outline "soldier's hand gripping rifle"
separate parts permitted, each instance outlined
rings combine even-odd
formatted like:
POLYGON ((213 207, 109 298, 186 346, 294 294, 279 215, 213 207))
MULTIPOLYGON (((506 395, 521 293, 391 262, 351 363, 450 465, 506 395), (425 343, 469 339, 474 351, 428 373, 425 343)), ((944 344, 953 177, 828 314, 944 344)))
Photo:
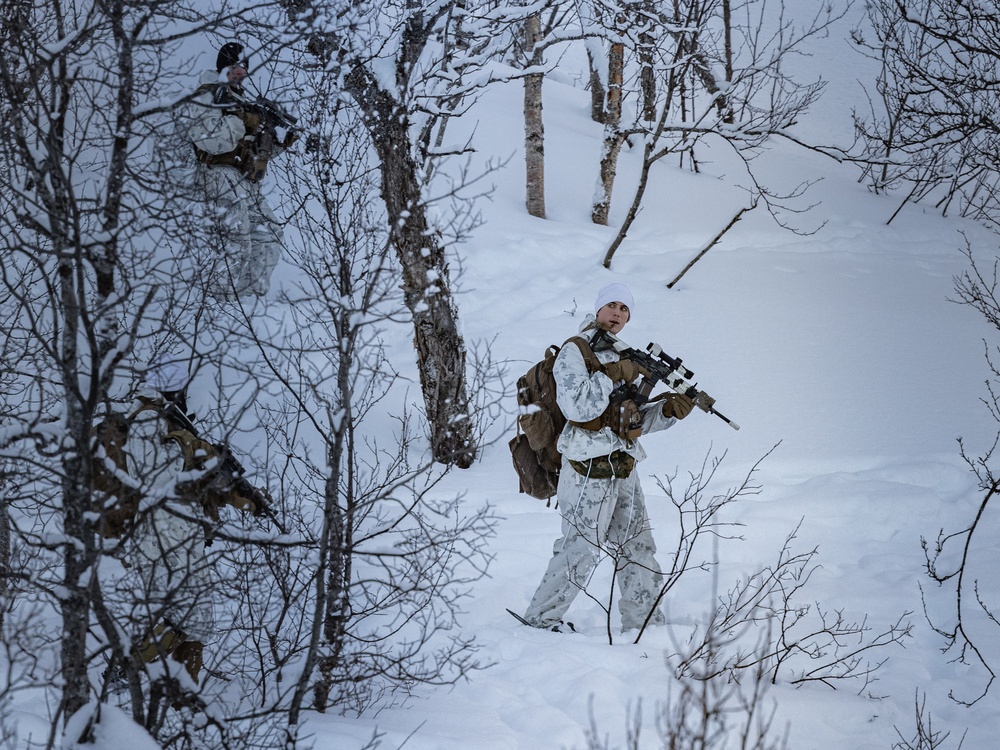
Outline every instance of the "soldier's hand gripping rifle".
MULTIPOLYGON (((241 496, 252 500, 255 509, 254 515, 266 515, 282 535, 287 533, 270 503, 270 498, 266 490, 262 490, 252 485, 244 477, 246 470, 225 445, 214 444, 219 458, 219 466, 226 476, 231 477, 233 481, 231 487, 241 496)), ((186 414, 172 401, 167 400, 162 411, 165 418, 191 433, 195 438, 200 438, 198 431, 186 414)))
POLYGON ((658 344, 650 343, 645 351, 633 348, 610 332, 599 327, 591 342, 592 346, 603 340, 608 341, 621 358, 626 359, 642 367, 646 372, 638 382, 625 385, 630 391, 627 396, 641 405, 651 400, 652 389, 660 382, 672 391, 683 394, 692 399, 697 407, 720 418, 734 429, 738 430, 740 426, 715 409, 715 399, 699 389, 691 381, 694 375, 692 371, 684 367, 680 358, 673 358, 666 354, 658 344))
POLYGON ((281 126, 291 130, 297 129, 298 118, 290 114, 279 103, 262 96, 251 99, 241 93, 234 90, 231 85, 224 82, 214 84, 213 106, 225 110, 231 109, 255 113, 263 122, 271 127, 281 126))

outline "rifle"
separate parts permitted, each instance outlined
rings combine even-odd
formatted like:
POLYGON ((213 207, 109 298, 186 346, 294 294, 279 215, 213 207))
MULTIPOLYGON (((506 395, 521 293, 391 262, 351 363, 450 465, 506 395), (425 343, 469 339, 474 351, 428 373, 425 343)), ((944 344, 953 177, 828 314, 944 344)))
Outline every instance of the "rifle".
MULTIPOLYGON (((250 498, 253 502, 257 511, 256 515, 266 515, 282 535, 287 533, 270 503, 269 495, 266 491, 255 487, 243 476, 246 472, 245 468, 235 457, 227 446, 222 444, 213 444, 219 455, 221 469, 234 479, 232 488, 242 496, 250 498)), ((172 401, 166 399, 162 411, 163 416, 191 433, 196 438, 200 438, 197 430, 190 419, 178 405, 172 401)))
POLYGON ((716 400, 690 382, 694 375, 692 371, 683 366, 681 358, 673 358, 666 354, 658 344, 650 343, 644 351, 633 348, 609 331, 599 327, 591 342, 593 347, 603 340, 608 341, 612 347, 622 358, 633 362, 645 370, 639 383, 628 383, 620 387, 625 392, 611 398, 630 398, 640 405, 652 400, 650 394, 657 383, 661 382, 673 391, 688 396, 703 411, 713 414, 721 419, 737 431, 740 426, 716 410, 714 406, 716 400))
POLYGON ((259 95, 252 100, 235 91, 227 83, 219 83, 213 97, 213 106, 238 109, 258 115, 263 123, 273 128, 281 126, 289 130, 297 129, 298 118, 285 111, 278 103, 259 95))

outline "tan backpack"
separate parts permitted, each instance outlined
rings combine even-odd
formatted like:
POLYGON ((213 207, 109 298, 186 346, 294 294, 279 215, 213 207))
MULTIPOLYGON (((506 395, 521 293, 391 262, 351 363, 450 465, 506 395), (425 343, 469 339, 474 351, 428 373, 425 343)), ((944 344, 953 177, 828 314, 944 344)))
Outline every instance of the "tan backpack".
MULTIPOLYGON (((139 413, 146 410, 162 411, 162 400, 139 397, 142 404, 130 417, 118 412, 111 413, 93 428, 92 485, 97 495, 92 509, 101 515, 99 531, 103 538, 120 538, 133 526, 141 498, 140 492, 125 479, 129 476, 126 449, 130 424, 139 413)), ((178 484, 178 494, 192 502, 200 503, 206 515, 213 520, 219 521, 219 507, 230 504, 237 509, 257 511, 254 500, 241 493, 231 477, 226 477, 224 472, 210 472, 201 478, 178 484)), ((201 471, 207 462, 219 456, 218 448, 185 428, 175 428, 166 433, 162 440, 175 442, 183 453, 185 471, 201 471)))
MULTIPOLYGON (((518 420, 518 433, 509 442, 514 467, 519 479, 520 491, 539 499, 549 499, 556 493, 561 465, 561 456, 557 447, 557 440, 567 421, 556 403, 556 387, 552 371, 560 347, 551 344, 546 350, 543 359, 532 366, 517 382, 517 398, 520 409, 518 420)), ((572 343, 579 347, 589 373, 601 370, 601 365, 588 341, 582 337, 576 336, 567 340, 564 345, 572 343)))

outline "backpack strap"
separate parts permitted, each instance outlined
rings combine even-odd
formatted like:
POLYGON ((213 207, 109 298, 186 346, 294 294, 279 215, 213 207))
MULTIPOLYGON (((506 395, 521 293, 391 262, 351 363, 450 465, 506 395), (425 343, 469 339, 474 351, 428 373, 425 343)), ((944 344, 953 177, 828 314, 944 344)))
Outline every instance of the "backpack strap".
POLYGON ((597 357, 589 341, 585 338, 581 336, 573 336, 567 340, 564 344, 575 343, 580 350, 589 374, 599 371, 604 372, 604 367, 597 357))
POLYGON ((163 399, 152 398, 140 395, 136 398, 141 404, 132 413, 128 415, 127 420, 129 426, 141 412, 151 410, 161 412, 164 405, 163 399))
MULTIPOLYGON (((576 345, 580 350, 589 374, 596 372, 604 372, 604 366, 597 357, 589 341, 585 338, 581 336, 574 336, 567 340, 564 345, 572 343, 576 345)), ((585 422, 579 422, 568 420, 573 426, 592 431, 599 431, 604 425, 603 413, 601 416, 585 422)))

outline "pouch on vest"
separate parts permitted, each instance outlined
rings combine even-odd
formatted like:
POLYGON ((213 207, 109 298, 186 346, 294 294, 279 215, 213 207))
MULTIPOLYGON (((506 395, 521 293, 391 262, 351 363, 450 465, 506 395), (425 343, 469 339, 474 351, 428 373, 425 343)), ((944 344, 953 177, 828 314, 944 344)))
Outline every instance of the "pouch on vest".
POLYGON ((613 401, 601 418, 603 424, 609 427, 618 437, 628 440, 634 440, 641 436, 643 424, 643 416, 636 402, 631 399, 624 399, 617 402, 613 401))

